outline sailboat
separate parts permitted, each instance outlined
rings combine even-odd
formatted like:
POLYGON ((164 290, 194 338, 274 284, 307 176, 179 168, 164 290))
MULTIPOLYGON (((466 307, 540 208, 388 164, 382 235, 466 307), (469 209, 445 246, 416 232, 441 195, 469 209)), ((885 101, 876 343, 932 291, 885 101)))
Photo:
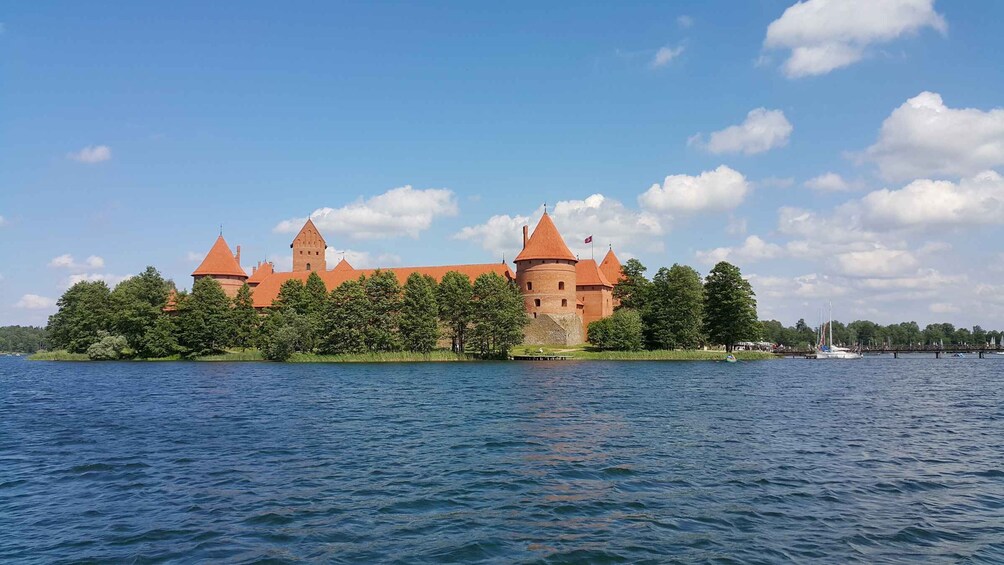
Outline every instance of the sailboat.
POLYGON ((816 359, 860 359, 864 356, 859 352, 855 352, 843 347, 833 345, 832 322, 832 302, 829 305, 829 320, 825 326, 820 325, 819 336, 816 351, 816 359))

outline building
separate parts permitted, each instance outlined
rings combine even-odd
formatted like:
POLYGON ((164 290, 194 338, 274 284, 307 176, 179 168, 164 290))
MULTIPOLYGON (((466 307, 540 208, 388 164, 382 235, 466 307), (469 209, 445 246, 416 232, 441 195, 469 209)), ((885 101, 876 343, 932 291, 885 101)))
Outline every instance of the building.
MULTIPOLYGON (((382 268, 394 274, 402 285, 413 272, 430 276, 439 282, 447 272, 456 271, 466 275, 472 280, 485 273, 496 273, 519 286, 530 321, 526 330, 526 344, 575 344, 585 341, 588 324, 612 314, 616 304, 613 294, 614 287, 621 278, 621 264, 611 248, 599 265, 593 260, 579 260, 570 250, 546 211, 531 235, 528 226, 523 226, 523 247, 515 260, 515 274, 505 262, 478 264, 382 268)), ((206 257, 192 275, 194 280, 209 276, 219 281, 228 296, 233 297, 245 282, 251 287, 254 307, 261 310, 271 306, 284 282, 295 279, 305 282, 312 272, 316 272, 330 291, 344 282, 371 275, 377 269, 357 269, 343 258, 331 269, 327 270, 326 241, 309 218, 291 244, 293 269, 288 272, 276 271, 274 263, 262 261, 255 264, 249 277, 240 264, 240 246, 232 253, 221 233, 206 257)))

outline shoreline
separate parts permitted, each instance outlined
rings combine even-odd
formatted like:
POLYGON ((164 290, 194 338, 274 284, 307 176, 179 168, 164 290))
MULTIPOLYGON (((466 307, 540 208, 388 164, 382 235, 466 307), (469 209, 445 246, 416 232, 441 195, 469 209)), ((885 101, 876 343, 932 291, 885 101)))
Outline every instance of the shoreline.
MULTIPOLYGON (((257 350, 250 349, 243 351, 229 351, 221 354, 185 359, 177 355, 163 358, 145 358, 123 359, 118 361, 145 363, 172 362, 245 362, 276 363, 440 363, 463 362, 496 362, 500 359, 483 359, 467 354, 458 354, 442 350, 426 354, 407 352, 392 352, 330 355, 298 353, 285 362, 266 361, 257 350)), ((723 361, 727 353, 723 351, 687 350, 625 351, 602 351, 590 350, 580 347, 522 347, 511 350, 510 355, 524 355, 543 351, 543 355, 564 357, 563 361, 723 361)), ((84 354, 69 353, 65 351, 44 351, 27 356, 28 361, 93 362, 84 354)), ((777 359, 775 355, 768 352, 738 351, 733 353, 739 361, 756 361, 777 359)))

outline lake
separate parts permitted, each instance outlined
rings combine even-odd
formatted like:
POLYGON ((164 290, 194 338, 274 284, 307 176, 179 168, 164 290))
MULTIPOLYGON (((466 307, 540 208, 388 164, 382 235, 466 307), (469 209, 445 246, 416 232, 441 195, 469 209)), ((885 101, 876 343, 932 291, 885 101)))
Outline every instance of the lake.
POLYGON ((472 563, 780 563, 1004 563, 1004 359, 885 358, 852 361, 785 360, 731 364, 710 362, 596 362, 284 365, 257 363, 57 363, 0 357, 0 562, 199 562, 472 563))

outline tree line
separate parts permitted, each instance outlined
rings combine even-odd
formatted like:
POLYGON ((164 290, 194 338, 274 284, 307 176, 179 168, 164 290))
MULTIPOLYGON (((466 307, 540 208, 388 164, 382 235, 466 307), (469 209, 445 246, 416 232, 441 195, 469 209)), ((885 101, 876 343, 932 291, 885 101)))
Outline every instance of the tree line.
POLYGON ((522 331, 527 321, 522 298, 514 284, 494 272, 482 275, 472 282, 467 276, 452 270, 438 283, 431 277, 413 273, 402 286, 392 272, 378 270, 369 277, 350 280, 329 291, 317 273, 311 273, 305 283, 293 278, 283 283, 271 307, 261 314, 253 308, 252 289, 245 283, 231 301, 218 282, 206 276, 194 282, 191 292, 179 291, 152 266, 110 289, 103 281, 83 281, 72 286, 58 299, 58 311, 48 320, 49 347, 86 354, 93 359, 195 357, 220 353, 232 348, 258 348, 266 359, 285 360, 295 353, 335 354, 400 351, 428 353, 437 348, 441 338, 449 339, 453 350, 485 357, 503 357, 523 339, 522 331))
POLYGON ((29 326, 12 325, 0 327, 0 353, 34 353, 40 349, 44 349, 46 342, 46 333, 44 328, 29 326))
MULTIPOLYGON (((845 324, 834 320, 832 326, 834 343, 846 346, 871 346, 910 347, 940 345, 957 345, 980 346, 987 344, 999 345, 1004 337, 1004 331, 987 331, 978 325, 971 328, 957 327, 950 323, 934 323, 926 325, 923 329, 914 321, 887 325, 881 325, 871 321, 859 320, 845 324)), ((811 327, 803 318, 793 326, 786 327, 777 320, 761 321, 765 340, 789 348, 811 347, 816 342, 819 326, 811 327)))
POLYGON ((651 280, 645 277, 646 267, 636 259, 630 259, 622 267, 622 279, 614 288, 614 296, 620 302, 612 316, 591 323, 588 328, 589 342, 600 348, 626 350, 697 349, 707 345, 722 345, 730 352, 738 342, 760 339, 761 327, 757 320, 756 296, 749 282, 743 278, 739 268, 727 262, 719 262, 704 279, 693 267, 677 264, 659 269, 651 280))

